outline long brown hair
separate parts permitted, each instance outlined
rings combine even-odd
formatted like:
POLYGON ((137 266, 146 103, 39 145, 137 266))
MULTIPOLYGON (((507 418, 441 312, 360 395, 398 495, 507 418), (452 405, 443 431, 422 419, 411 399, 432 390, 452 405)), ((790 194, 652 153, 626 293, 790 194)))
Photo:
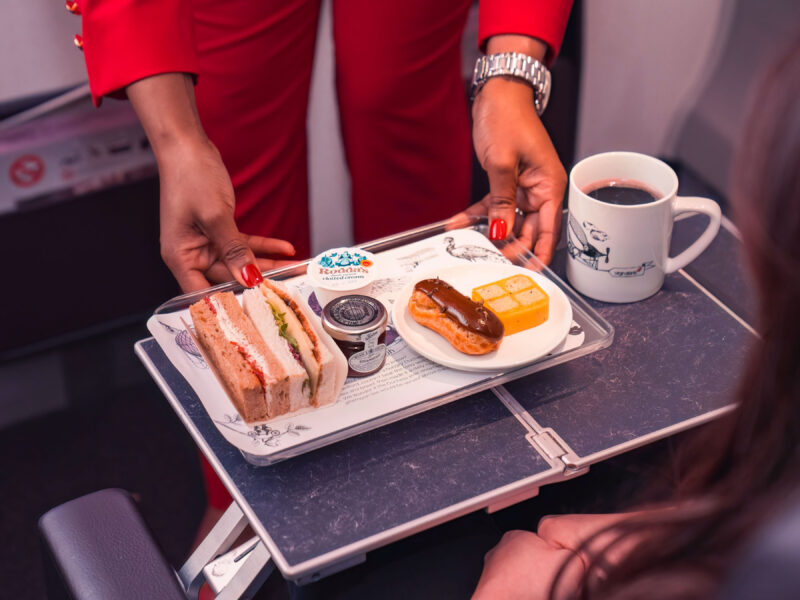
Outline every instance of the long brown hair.
POLYGON ((759 303, 758 326, 760 338, 754 341, 738 391, 736 412, 702 431, 684 454, 693 458, 684 471, 673 503, 681 508, 632 519, 617 528, 619 541, 630 535, 641 540, 633 551, 600 582, 589 573, 580 592, 582 598, 628 599, 705 598, 713 595, 750 534, 777 509, 790 491, 800 489, 800 37, 768 72, 759 87, 737 157, 732 192, 734 205, 759 303))

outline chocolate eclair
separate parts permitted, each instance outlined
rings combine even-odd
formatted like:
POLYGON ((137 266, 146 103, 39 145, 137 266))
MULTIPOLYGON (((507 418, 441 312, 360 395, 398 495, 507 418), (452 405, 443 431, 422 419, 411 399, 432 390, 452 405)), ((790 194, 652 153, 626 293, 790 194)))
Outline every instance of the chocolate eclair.
POLYGON ((409 300, 409 310, 414 320, 443 336, 454 348, 466 354, 475 355, 487 354, 497 349, 502 341, 505 327, 497 316, 480 304, 463 295, 445 281, 437 278, 423 280, 415 284, 413 292, 409 300))

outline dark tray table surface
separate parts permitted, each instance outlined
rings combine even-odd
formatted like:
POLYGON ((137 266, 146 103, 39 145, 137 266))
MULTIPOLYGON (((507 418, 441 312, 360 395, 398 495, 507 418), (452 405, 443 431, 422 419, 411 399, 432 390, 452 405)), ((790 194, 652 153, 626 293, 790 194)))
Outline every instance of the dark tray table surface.
MULTIPOLYGON (((615 304, 586 300, 615 327, 615 340, 610 348, 507 384, 506 388, 541 426, 553 428, 579 457, 589 457, 691 419, 698 418, 731 403, 737 380, 753 334, 679 272, 668 276, 661 291, 645 301, 627 304, 615 304)), ((737 310, 750 318, 753 304, 746 276, 739 259, 740 244, 737 237, 723 227, 718 236, 707 251, 685 270, 719 299, 737 298, 737 310)), ((694 216, 675 223, 673 234, 673 255, 685 247, 699 235, 708 219, 694 216)), ((559 251, 553 266, 558 275, 564 277, 566 256, 559 251)))
POLYGON ((245 461, 240 452, 225 440, 208 417, 199 399, 152 339, 145 342, 145 350, 178 399, 181 406, 289 564, 295 565, 460 503, 490 491, 551 470, 550 466, 524 437, 528 431, 489 390, 271 466, 256 467, 245 461))

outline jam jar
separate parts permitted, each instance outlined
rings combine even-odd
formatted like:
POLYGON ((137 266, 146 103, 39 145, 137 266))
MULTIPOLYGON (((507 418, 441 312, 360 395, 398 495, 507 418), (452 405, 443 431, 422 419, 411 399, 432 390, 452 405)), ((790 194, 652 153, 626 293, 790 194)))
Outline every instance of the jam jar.
POLYGON ((386 309, 381 302, 371 297, 360 295, 346 295, 335 299, 324 307, 321 320, 323 328, 334 340, 342 351, 348 362, 348 377, 362 377, 375 373, 384 365, 386 356, 386 328, 388 317, 386 309))

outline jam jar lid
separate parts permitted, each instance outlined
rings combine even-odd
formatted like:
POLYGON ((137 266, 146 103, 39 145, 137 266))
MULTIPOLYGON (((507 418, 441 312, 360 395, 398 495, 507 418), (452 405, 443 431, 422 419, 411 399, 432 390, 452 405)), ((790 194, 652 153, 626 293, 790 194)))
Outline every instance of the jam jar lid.
POLYGON ((358 342, 363 334, 376 330, 384 329, 387 323, 388 315, 384 305, 376 299, 361 295, 346 295, 335 299, 324 307, 321 320, 324 329, 335 339, 343 341, 358 342))

